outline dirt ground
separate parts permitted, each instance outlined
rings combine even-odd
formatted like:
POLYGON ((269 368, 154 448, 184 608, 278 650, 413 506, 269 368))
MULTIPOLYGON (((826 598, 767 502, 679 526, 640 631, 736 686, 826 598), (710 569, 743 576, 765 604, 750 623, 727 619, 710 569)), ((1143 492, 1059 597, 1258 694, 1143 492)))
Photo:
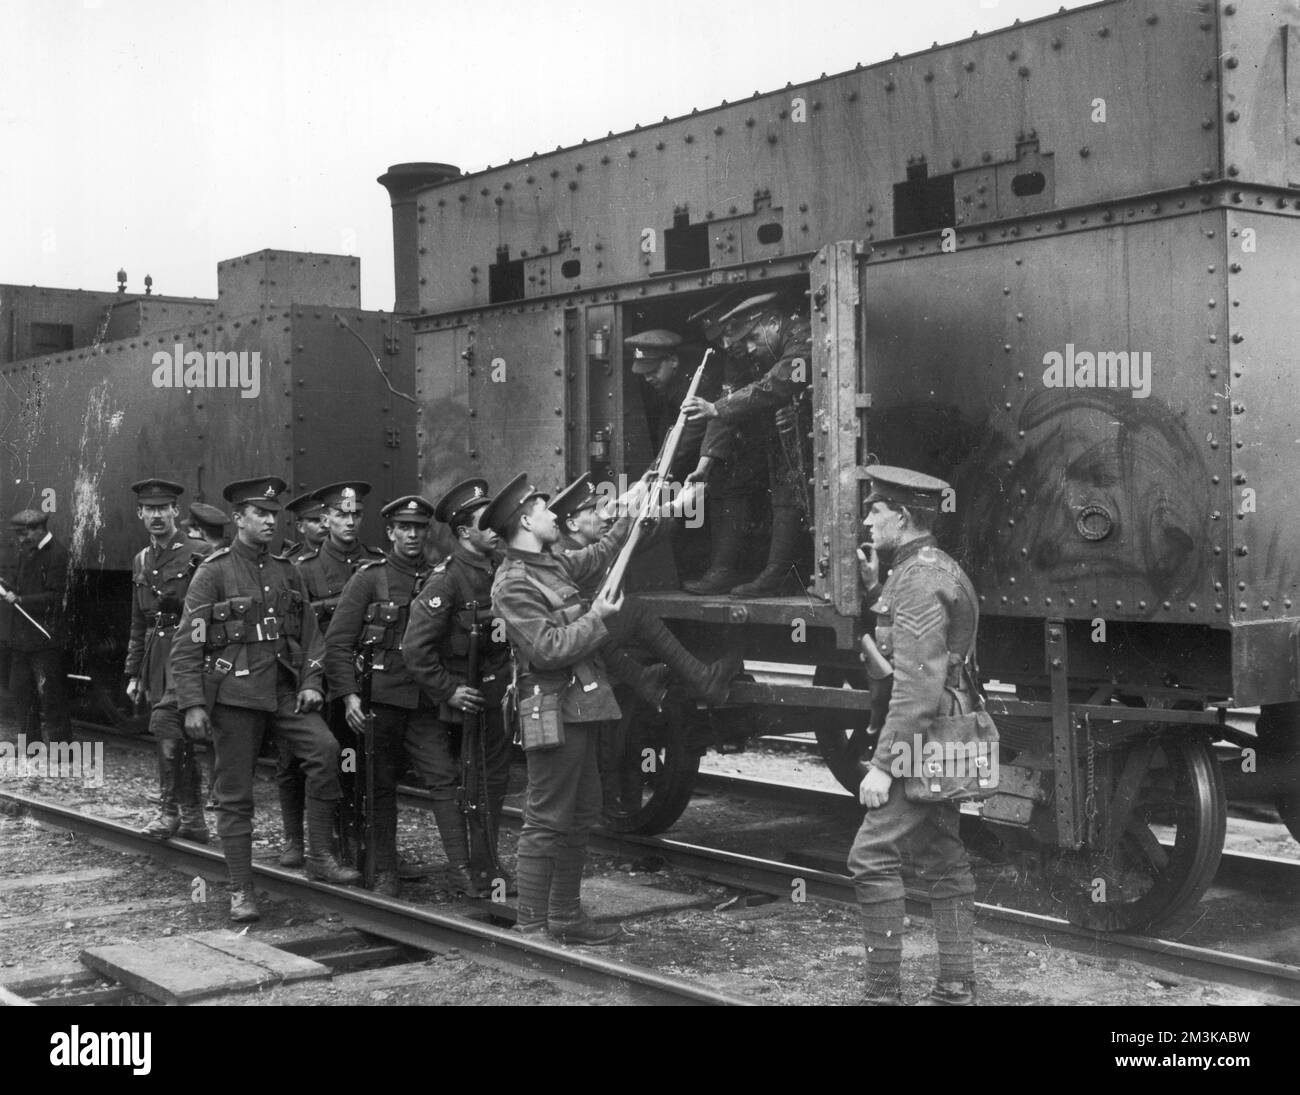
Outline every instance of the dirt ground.
MULTIPOLYGON (((632 884, 696 895, 704 906, 626 921, 627 942, 599 953, 671 974, 680 974, 772 1005, 854 1004, 860 992, 862 947, 854 908, 811 900, 799 903, 742 894, 651 863, 592 857, 588 876, 617 876, 632 884)), ((0 818, 0 981, 11 981, 50 961, 72 961, 90 944, 225 927, 225 887, 213 882, 196 902, 192 881, 139 857, 129 857, 15 817, 0 818), (97 869, 104 874, 74 885, 25 885, 19 877, 97 869)), ((1275 1002, 1238 989, 1156 971, 1140 965, 1006 938, 981 925, 976 932, 981 1001, 990 1004, 1247 1004, 1275 1002)), ((607 994, 563 990, 547 980, 486 969, 455 953, 400 967, 337 975, 331 982, 279 988, 218 1001, 227 1004, 607 1004, 620 1002, 607 994)), ((66 780, 0 780, 0 791, 11 789, 57 799, 134 825, 148 821, 157 780, 150 755, 109 746, 105 786, 91 789, 66 780)), ((771 814, 771 804, 737 803, 712 795, 696 799, 673 834, 702 842, 708 835, 765 844, 842 839, 852 815, 808 819, 806 832, 791 818, 771 814)), ((399 840, 406 861, 430 868, 431 876, 407 886, 406 899, 450 909, 458 907, 440 883, 441 848, 428 813, 403 808, 399 840)), ((767 778, 830 781, 816 759, 762 750, 707 760, 707 767, 767 778)), ((1295 935, 1297 912, 1211 890, 1206 902, 1272 940, 1274 950, 1295 935)), ((910 924, 905 942, 904 995, 911 1000, 924 995, 934 974, 935 942, 928 922, 919 918, 910 924)), ((258 779, 256 857, 272 859, 280 846, 278 809, 272 781, 258 779)), ((266 899, 257 933, 302 924, 341 930, 343 925, 295 903, 266 899)), ((1258 822, 1256 834, 1233 836, 1262 848, 1287 848, 1286 842, 1258 822)), ((514 836, 502 837, 507 865, 512 863, 514 836)))

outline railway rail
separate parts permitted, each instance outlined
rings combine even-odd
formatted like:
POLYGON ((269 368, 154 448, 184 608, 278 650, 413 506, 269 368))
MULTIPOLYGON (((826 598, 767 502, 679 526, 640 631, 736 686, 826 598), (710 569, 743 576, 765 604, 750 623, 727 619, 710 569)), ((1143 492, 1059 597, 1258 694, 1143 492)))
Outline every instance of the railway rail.
MULTIPOLYGON (((508 972, 534 971, 567 986, 617 991, 636 1004, 743 1006, 753 1001, 703 985, 526 937, 497 926, 378 896, 367 891, 320 884, 292 871, 257 863, 253 867, 258 886, 277 896, 299 900, 342 917, 356 929, 399 944, 437 953, 456 949, 475 962, 508 972)), ((129 853, 145 855, 166 866, 194 875, 224 874, 224 860, 218 851, 183 840, 157 841, 131 827, 40 798, 11 791, 0 791, 0 800, 15 805, 39 823, 71 832, 129 853)))
MULTIPOLYGON (((562 982, 589 987, 617 983, 635 1002, 732 1004, 753 1002, 544 943, 536 943, 498 928, 360 891, 312 883, 295 872, 256 863, 258 884, 274 895, 302 899, 341 916, 360 930, 392 942, 429 951, 457 947, 475 960, 502 970, 535 969, 562 982), (674 1000, 680 988, 688 995, 674 1000)), ((981 926, 1002 936, 1052 946, 1090 957, 1133 961, 1149 967, 1288 1000, 1300 1001, 1300 966, 1149 936, 1093 931, 1053 916, 981 901, 975 906, 981 926)), ((599 831, 592 837, 592 851, 625 859, 654 858, 687 874, 746 891, 788 901, 796 887, 807 898, 851 906, 856 902, 851 878, 807 862, 776 860, 703 846, 676 839, 599 831)), ((221 857, 217 851, 182 841, 158 842, 132 828, 26 795, 0 791, 0 798, 14 802, 39 821, 151 857, 181 871, 211 875, 220 871, 221 857)), ((711 773, 701 775, 700 788, 830 812, 854 808, 847 794, 711 773)), ((1300 887, 1300 862, 1243 853, 1224 853, 1217 881, 1227 885, 1257 885, 1262 881, 1300 887)), ((105 726, 86 725, 129 748, 147 748, 151 739, 112 734, 105 726)), ((398 791, 403 804, 418 808, 428 807, 427 792, 404 786, 398 791)), ((909 913, 926 916, 929 907, 922 892, 908 891, 909 913)), ((506 807, 504 824, 516 828, 522 823, 519 809, 506 807)))

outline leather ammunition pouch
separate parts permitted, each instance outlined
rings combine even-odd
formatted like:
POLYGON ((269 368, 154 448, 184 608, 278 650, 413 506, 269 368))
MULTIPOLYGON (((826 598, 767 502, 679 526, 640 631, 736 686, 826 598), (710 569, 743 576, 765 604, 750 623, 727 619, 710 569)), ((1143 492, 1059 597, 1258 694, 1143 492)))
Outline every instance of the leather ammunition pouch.
POLYGON ((229 645, 242 645, 264 642, 277 642, 282 638, 297 640, 301 637, 303 602, 302 596, 294 590, 280 590, 266 603, 251 597, 237 597, 213 603, 210 608, 206 647, 210 650, 220 650, 229 645))
POLYGON ((366 608, 364 616, 364 625, 359 641, 359 646, 373 646, 377 649, 388 650, 395 649, 400 650, 409 612, 409 606, 399 606, 390 601, 370 602, 366 608))

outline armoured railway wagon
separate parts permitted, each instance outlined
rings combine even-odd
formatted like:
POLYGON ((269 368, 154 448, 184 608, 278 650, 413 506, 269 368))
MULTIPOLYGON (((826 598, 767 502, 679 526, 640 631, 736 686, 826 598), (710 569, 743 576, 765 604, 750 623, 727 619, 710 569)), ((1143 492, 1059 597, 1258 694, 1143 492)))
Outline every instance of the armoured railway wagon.
MULTIPOLYGON (((221 502, 223 484, 261 470, 279 474, 296 494, 342 478, 366 478, 384 501, 409 491, 414 471, 413 351, 408 334, 391 313, 361 310, 357 257, 265 250, 218 263, 216 300, 0 286, 0 473, 10 513, 27 506, 51 512, 50 529, 70 547, 76 586, 68 595, 75 620, 74 669, 94 682, 80 705, 113 722, 123 716, 121 685, 130 616, 131 560, 146 541, 128 484, 157 475, 185 484, 182 513, 190 501, 221 502)), ((372 505, 359 532, 366 543, 382 543, 382 521, 372 505)), ((11 549, 7 536, 0 548, 0 575, 11 549)))
POLYGON ((982 672, 1016 690, 993 705, 1002 730, 1002 791, 982 805, 983 822, 1009 844, 1047 849, 1082 924, 1115 930, 1157 924, 1183 913, 1212 879, 1224 837, 1226 793, 1272 794, 1295 831, 1300 641, 1298 523, 1291 501, 1300 470, 1294 391, 1300 222, 1300 89, 1288 70, 1300 54, 1300 15, 1293 6, 1120 0, 1083 8, 465 175, 443 163, 398 164, 380 179, 392 196, 399 311, 413 316, 420 476, 430 496, 470 473, 500 484, 521 468, 551 489, 590 469, 598 482, 637 475, 655 455, 640 388, 621 347, 628 334, 663 326, 699 338, 688 317, 726 294, 780 287, 807 299, 812 329, 811 568, 804 597, 743 599, 678 592, 683 549, 644 560, 639 592, 697 653, 740 646, 748 657, 811 667, 812 685, 738 683, 724 709, 677 708, 660 717, 628 704, 610 822, 627 829, 666 828, 683 808, 701 751, 764 729, 813 727, 835 773, 852 788, 868 712, 855 642, 864 627, 854 550, 861 537, 863 468, 877 459, 949 479, 956 495, 937 531, 980 591, 982 672), (1256 737, 1225 725, 1227 706, 1261 705, 1256 737))

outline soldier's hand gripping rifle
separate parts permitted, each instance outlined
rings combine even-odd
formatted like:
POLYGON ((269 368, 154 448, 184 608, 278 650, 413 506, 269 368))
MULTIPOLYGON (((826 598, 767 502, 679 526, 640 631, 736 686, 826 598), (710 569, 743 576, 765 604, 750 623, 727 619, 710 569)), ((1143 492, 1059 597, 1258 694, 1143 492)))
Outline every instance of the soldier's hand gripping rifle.
POLYGON ((704 354, 694 374, 675 423, 667 436, 656 461, 647 474, 649 484, 641 503, 638 517, 593 601, 599 600, 607 594, 615 598, 620 592, 630 560, 645 529, 659 505, 666 474, 671 467, 687 421, 685 406, 696 394, 706 367, 714 351, 711 347, 704 354))
POLYGON ((360 752, 362 771, 354 781, 354 798, 351 822, 354 831, 359 829, 359 866, 363 874, 364 885, 372 890, 375 882, 375 848, 373 812, 375 793, 375 719, 372 703, 373 673, 376 646, 374 640, 363 644, 356 654, 356 666, 358 674, 364 726, 360 752))
MULTIPOLYGON (((20 614, 48 640, 52 639, 50 633, 39 623, 16 601, 9 602, 10 606, 20 614)), ((0 596, 7 599, 11 591, 6 588, 3 584, 0 584, 0 596)))
MULTIPOLYGON (((477 709, 465 708, 463 712, 461 747, 461 808, 466 817, 467 828, 470 836, 472 869, 476 871, 485 865, 493 878, 502 877, 502 872, 495 843, 495 826, 487 790, 487 749, 482 716, 477 709)), ((479 601, 470 601, 467 606, 471 619, 468 641, 466 685, 477 690, 481 688, 480 650, 481 642, 481 628, 478 617, 479 601)))

